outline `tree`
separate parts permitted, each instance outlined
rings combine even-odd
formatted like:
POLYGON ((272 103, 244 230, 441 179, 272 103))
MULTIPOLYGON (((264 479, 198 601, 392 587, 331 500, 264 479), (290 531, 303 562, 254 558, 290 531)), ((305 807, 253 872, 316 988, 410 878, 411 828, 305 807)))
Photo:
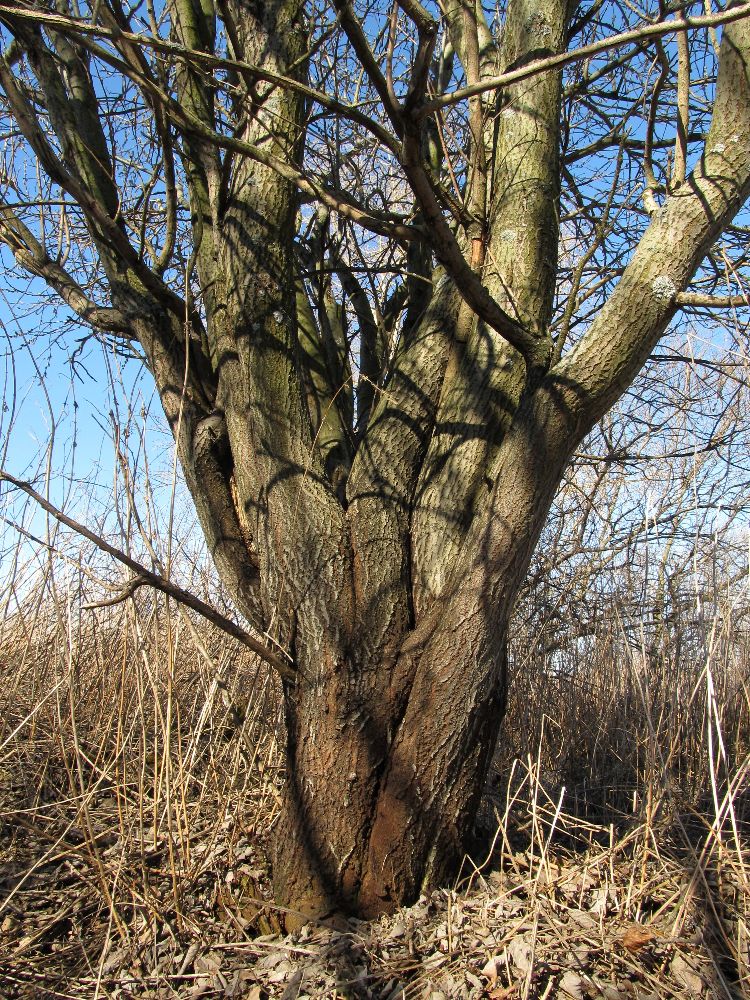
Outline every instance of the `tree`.
POLYGON ((0 6, 5 46, 0 68, 6 135, 0 234, 22 268, 40 277, 95 334, 135 353, 152 372, 206 542, 240 613, 266 637, 256 647, 284 676, 287 775, 273 872, 278 901, 305 916, 341 909, 369 917, 395 907, 449 876, 462 856, 504 710, 509 617, 558 486, 577 446, 627 389, 681 309, 743 309, 746 230, 732 222, 750 192, 750 24, 747 3, 694 17, 691 4, 666 6, 640 19, 626 3, 509 0, 492 12, 475 3, 398 1, 388 10, 346 2, 170 0, 165 4, 34 2, 0 6))

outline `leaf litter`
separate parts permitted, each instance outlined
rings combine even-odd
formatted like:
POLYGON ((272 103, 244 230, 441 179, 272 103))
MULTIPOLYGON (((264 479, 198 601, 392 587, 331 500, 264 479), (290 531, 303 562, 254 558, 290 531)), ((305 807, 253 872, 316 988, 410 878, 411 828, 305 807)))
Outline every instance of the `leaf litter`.
MULTIPOLYGON (((81 998, 244 998, 248 1000, 307 1000, 324 997, 431 1000, 487 997, 496 1000, 561 1000, 741 997, 742 992, 727 970, 727 957, 696 896, 691 903, 685 869, 647 851, 636 856, 622 845, 589 848, 584 857, 575 849, 549 846, 544 857, 496 852, 481 872, 474 867, 453 890, 440 890, 372 923, 339 917, 335 924, 311 923, 293 934, 282 934, 278 913, 268 899, 258 899, 260 862, 248 840, 229 827, 223 839, 206 826, 200 867, 184 887, 179 914, 169 902, 175 886, 168 870, 152 865, 149 890, 165 909, 132 922, 125 943, 113 930, 112 915, 91 887, 91 861, 73 851, 59 852, 29 874, 5 861, 0 882, 9 904, 0 924, 0 997, 47 998, 72 995, 81 998), (66 956, 77 956, 76 973, 53 969, 66 956), (639 895, 632 882, 635 869, 648 891, 639 895), (275 912, 277 929, 262 934, 270 925, 275 912)), ((138 873, 120 860, 122 882, 135 890, 138 873)))
MULTIPOLYGON (((457 883, 370 924, 342 917, 283 934, 283 913, 273 906, 267 874, 279 804, 281 760, 275 734, 279 700, 276 682, 220 637, 174 659, 170 705, 181 725, 162 725, 153 664, 139 676, 140 659, 118 674, 110 665, 121 661, 122 628, 95 632, 100 676, 75 695, 75 723, 64 714, 73 695, 59 687, 61 702, 45 701, 0 757, 0 1000, 213 998, 304 1000, 316 998, 549 1000, 571 998, 630 1000, 750 997, 747 795, 727 796, 721 816, 666 795, 651 808, 594 819, 576 807, 568 815, 558 784, 548 784, 537 761, 514 761, 515 784, 489 786, 484 809, 485 842, 476 865, 467 860, 457 883), (227 666, 233 696, 249 687, 257 692, 239 730, 217 693, 216 672, 227 666), (156 720, 161 728, 97 728, 106 705, 114 718, 125 703, 138 706, 135 717, 156 720)), ((5 648, 5 670, 14 680, 0 714, 0 724, 13 734, 38 699, 39 676, 13 659, 13 648, 5 648)), ((51 663, 51 637, 38 629, 29 634, 51 663)))

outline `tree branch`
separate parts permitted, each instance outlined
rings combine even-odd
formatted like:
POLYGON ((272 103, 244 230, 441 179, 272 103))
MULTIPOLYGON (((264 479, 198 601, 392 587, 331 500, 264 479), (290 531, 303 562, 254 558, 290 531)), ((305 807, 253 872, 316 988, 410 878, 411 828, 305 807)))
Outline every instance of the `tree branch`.
POLYGON ((675 296, 674 305, 681 307, 700 307, 716 309, 750 308, 750 297, 746 294, 723 296, 717 296, 706 294, 686 292, 680 292, 675 296))
POLYGON ((516 69, 508 71, 498 76, 485 79, 475 84, 445 94, 428 101, 414 113, 417 118, 425 117, 442 108, 459 103, 477 94, 504 88, 510 84, 553 69, 560 69, 571 63, 586 59, 605 51, 653 37, 659 37, 691 29, 709 28, 738 21, 750 13, 750 3, 745 2, 714 15, 691 17, 683 16, 647 25, 611 36, 569 52, 564 52, 538 60, 534 60, 516 69))
POLYGON ((112 248, 155 298, 183 321, 185 316, 185 302, 140 261, 122 226, 112 218, 92 192, 67 170, 55 151, 41 126, 31 105, 12 74, 7 63, 0 58, 0 83, 8 99, 12 113, 21 132, 52 182, 58 185, 76 201, 84 213, 100 250, 112 248))
POLYGON ((27 482, 18 479, 0 468, 0 481, 6 481, 30 497, 58 521, 84 537, 102 551, 116 559, 135 573, 136 577, 125 586, 125 592, 117 600, 126 599, 138 586, 148 585, 163 592, 197 613, 217 627, 239 641, 277 671, 282 680, 296 684, 297 672, 290 660, 277 653, 259 641, 231 620, 195 596, 164 577, 151 571, 125 553, 110 544, 79 522, 69 517, 48 501, 27 482))
POLYGON ((129 339, 133 337, 132 325, 120 309, 100 306, 91 299, 82 288, 61 265, 49 257, 45 249, 8 205, 0 203, 0 240, 8 246, 21 266, 42 278, 82 320, 99 330, 121 335, 129 339))
POLYGON ((628 386, 664 332, 678 306, 698 303, 683 291, 720 232, 728 224, 750 194, 750 20, 728 25, 723 34, 712 122, 701 160, 685 183, 680 186, 652 216, 652 220, 615 289, 580 342, 551 370, 549 378, 558 388, 583 432, 591 427, 628 386))
MULTIPOLYGON (((25 19, 85 38, 93 36, 111 41, 121 52, 126 45, 132 53, 142 47, 158 53, 208 68, 234 71, 253 82, 265 82, 295 92, 330 111, 362 126, 393 152, 397 147, 392 135, 383 126, 363 113, 358 107, 337 100, 297 79, 275 72, 270 69, 238 59, 227 58, 212 53, 193 50, 174 42, 141 33, 132 32, 114 23, 109 27, 38 10, 28 10, 0 4, 0 15, 6 14, 25 19)), ((138 65, 146 77, 148 64, 141 56, 133 65, 138 65)), ((106 14, 103 6, 101 16, 106 14)))

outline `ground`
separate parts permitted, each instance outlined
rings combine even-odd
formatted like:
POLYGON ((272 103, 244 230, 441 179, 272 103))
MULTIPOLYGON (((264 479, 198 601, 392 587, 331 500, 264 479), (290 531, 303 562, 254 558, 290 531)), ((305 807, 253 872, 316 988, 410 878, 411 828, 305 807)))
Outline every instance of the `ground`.
MULTIPOLYGON (((263 896, 268 883, 252 839, 242 834, 240 823, 227 816, 219 831, 209 826, 191 831, 192 871, 179 888, 179 907, 175 907, 169 845, 163 840, 127 855, 111 832, 91 841, 73 826, 64 831, 51 822, 43 840, 38 826, 4 827, 0 885, 5 910, 0 928, 0 995, 10 998, 97 997, 196 997, 363 998, 591 998, 743 997, 731 941, 743 938, 747 906, 736 879, 742 873, 730 864, 723 874, 695 854, 684 816, 651 824, 632 821, 623 835, 567 816, 537 783, 535 812, 529 812, 529 799, 503 817, 498 799, 492 805, 502 821, 484 859, 468 860, 457 886, 438 891, 390 917, 371 923, 337 918, 285 936, 279 932, 279 913, 263 896), (117 867, 121 889, 128 888, 132 903, 130 926, 119 928, 96 880, 96 865, 117 867)), ((94 826, 112 829, 106 800, 91 806, 94 826)))
POLYGON ((53 620, 14 632, 7 628, 0 656, 0 992, 2 1000, 166 998, 464 998, 730 998, 750 997, 750 851, 748 657, 681 668, 680 679, 637 658, 614 673, 605 661, 585 663, 586 698, 579 697, 576 678, 532 671, 516 676, 505 730, 484 799, 477 839, 457 881, 391 916, 369 924, 338 916, 285 936, 268 877, 284 765, 277 745, 279 694, 275 680, 224 636, 198 633, 186 617, 168 627, 150 606, 122 610, 123 619, 77 637, 53 620), (649 704, 636 713, 639 671, 649 670, 649 704))

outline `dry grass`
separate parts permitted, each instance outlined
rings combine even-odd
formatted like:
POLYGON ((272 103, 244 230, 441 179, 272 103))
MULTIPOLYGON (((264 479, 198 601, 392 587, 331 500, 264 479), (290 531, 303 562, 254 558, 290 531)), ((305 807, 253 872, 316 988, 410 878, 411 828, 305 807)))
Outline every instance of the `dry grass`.
POLYGON ((277 691, 273 678, 231 642, 150 593, 103 611, 80 611, 80 593, 50 581, 6 619, 0 640, 0 995, 10 997, 369 996, 616 997, 750 996, 748 788, 750 761, 750 655, 732 631, 731 613, 706 625, 700 650, 679 657, 663 642, 658 654, 624 643, 616 621, 584 660, 524 663, 525 637, 515 637, 516 678, 493 777, 483 809, 484 837, 457 886, 377 924, 311 928, 285 939, 267 899, 267 849, 278 804, 277 691))
POLYGON ((0 693, 0 851, 2 879, 0 973, 29 983, 33 997, 36 977, 58 976, 58 984, 103 975, 108 956, 122 946, 135 955, 151 948, 167 927, 177 936, 195 933, 206 906, 215 920, 213 895, 241 840, 256 871, 264 868, 263 843, 275 813, 278 755, 274 739, 278 695, 271 677, 224 637, 196 627, 185 615, 146 594, 136 602, 74 618, 69 602, 59 602, 53 612, 31 601, 7 623, 2 640, 2 689, 0 693))

